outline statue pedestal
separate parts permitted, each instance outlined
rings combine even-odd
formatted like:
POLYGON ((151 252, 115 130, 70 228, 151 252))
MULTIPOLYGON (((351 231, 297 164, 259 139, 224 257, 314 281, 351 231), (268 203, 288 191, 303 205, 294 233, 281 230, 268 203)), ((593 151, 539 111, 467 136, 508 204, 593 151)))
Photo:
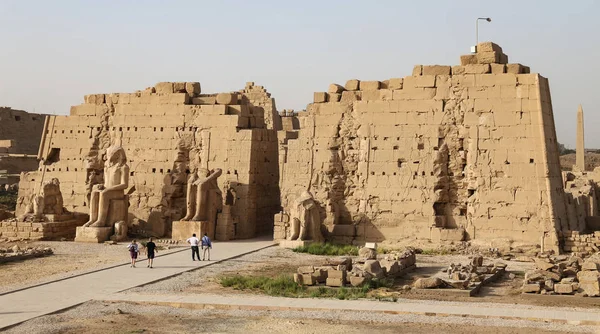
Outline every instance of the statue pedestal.
POLYGON ((173 221, 172 226, 172 233, 171 240, 181 240, 185 241, 189 238, 195 233, 198 238, 201 238, 205 233, 209 233, 209 238, 213 239, 208 230, 209 225, 209 221, 173 221))
POLYGON ((278 240, 277 243, 278 241, 280 247, 293 249, 302 246, 306 246, 315 242, 311 240, 287 240, 283 239, 285 240, 278 240))
POLYGON ((109 240, 111 235, 113 234, 113 227, 85 227, 81 226, 76 228, 76 233, 75 242, 101 243, 109 240))

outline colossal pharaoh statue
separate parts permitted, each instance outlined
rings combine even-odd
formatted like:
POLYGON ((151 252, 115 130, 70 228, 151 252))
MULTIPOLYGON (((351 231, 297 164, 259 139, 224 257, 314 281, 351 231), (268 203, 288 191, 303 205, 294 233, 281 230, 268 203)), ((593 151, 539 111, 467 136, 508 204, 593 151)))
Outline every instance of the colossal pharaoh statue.
POLYGON ((125 196, 124 191, 128 187, 129 177, 129 168, 124 149, 119 146, 113 145, 107 149, 107 159, 105 163, 104 174, 104 185, 96 185, 93 187, 90 199, 90 219, 83 227, 111 227, 115 222, 108 221, 110 205, 111 200, 118 199, 124 199, 125 196))
MULTIPOLYGON (((94 185, 90 196, 89 215, 89 221, 81 227, 77 228, 77 232, 76 241, 91 242, 102 242, 108 240, 114 230, 115 223, 123 224, 127 224, 127 198, 125 194, 129 181, 129 167, 124 149, 118 145, 113 145, 108 148, 106 152, 106 160, 104 166, 104 184, 100 184, 94 185)), ((118 228, 117 233, 124 229, 118 228)), ((121 238, 123 236, 119 235, 117 237, 121 238)))
POLYGON ((193 233, 202 234, 207 233, 209 237, 214 238, 215 234, 218 213, 222 211, 223 207, 223 198, 222 193, 217 184, 217 179, 222 173, 222 169, 216 169, 211 171, 202 168, 200 169, 194 169, 189 178, 187 184, 187 200, 186 198, 187 209, 186 216, 179 221, 174 221, 172 227, 172 238, 176 240, 183 240, 193 233))
POLYGON ((212 171, 205 169, 196 169, 191 174, 188 180, 187 191, 187 212, 185 217, 180 220, 185 221, 212 221, 216 216, 217 211, 221 209, 222 205, 222 194, 218 187, 217 180, 222 173, 222 169, 216 169, 212 171))

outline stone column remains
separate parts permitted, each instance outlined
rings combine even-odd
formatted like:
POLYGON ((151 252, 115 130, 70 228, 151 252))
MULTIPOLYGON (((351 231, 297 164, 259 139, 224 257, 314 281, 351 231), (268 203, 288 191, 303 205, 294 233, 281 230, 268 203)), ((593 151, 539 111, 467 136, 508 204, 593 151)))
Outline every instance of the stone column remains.
POLYGON ((576 154, 576 166, 577 170, 582 172, 585 171, 585 159, 584 136, 584 123, 583 110, 580 104, 577 113, 577 131, 576 154))

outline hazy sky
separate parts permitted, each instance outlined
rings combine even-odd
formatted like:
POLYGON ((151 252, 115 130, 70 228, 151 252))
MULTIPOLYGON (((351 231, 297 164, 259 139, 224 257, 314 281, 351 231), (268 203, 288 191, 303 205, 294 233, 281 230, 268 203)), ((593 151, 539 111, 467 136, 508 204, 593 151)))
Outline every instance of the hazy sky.
POLYGON ((67 114, 71 105, 81 104, 86 93, 134 92, 162 81, 200 81, 204 93, 243 89, 245 81, 254 81, 272 93, 279 109, 302 109, 311 102, 314 91, 324 91, 331 82, 344 84, 347 79, 379 80, 410 75, 414 64, 458 64, 460 54, 467 54, 475 38, 475 17, 492 16, 492 23, 480 23, 480 41, 491 40, 501 45, 511 62, 519 62, 549 78, 559 141, 574 148, 577 105, 583 104, 586 123, 586 148, 600 148, 600 138, 594 135, 600 124, 600 1, 587 0, 567 1, 340 1, 222 1, 109 1, 21 1, 0 0, 0 104, 33 112, 67 114))

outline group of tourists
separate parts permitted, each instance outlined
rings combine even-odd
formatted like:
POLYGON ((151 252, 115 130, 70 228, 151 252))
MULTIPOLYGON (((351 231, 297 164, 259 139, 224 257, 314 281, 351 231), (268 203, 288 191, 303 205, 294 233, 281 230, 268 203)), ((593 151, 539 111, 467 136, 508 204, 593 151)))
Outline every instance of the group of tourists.
MULTIPOLYGON (((205 260, 210 261, 210 249, 212 249, 212 242, 205 232, 201 239, 198 239, 194 233, 187 241, 191 246, 192 254, 192 260, 204 261, 205 260), (200 258, 199 247, 202 247, 202 258, 200 258)), ((155 257, 155 253, 159 253, 152 238, 149 238, 149 240, 145 245, 148 263, 147 264, 147 268, 153 268, 153 261, 155 257)), ((126 247, 129 251, 131 259, 131 263, 130 267, 135 268, 139 250, 139 246, 135 239, 126 247)))
POLYGON ((212 244, 210 239, 205 232, 201 240, 197 238, 195 232, 191 237, 187 239, 187 243, 191 244, 192 256, 192 260, 195 261, 196 256, 200 262, 206 260, 210 261, 210 249, 212 249, 212 244), (202 255, 202 259, 200 259, 199 248, 199 244, 203 251, 202 255))

